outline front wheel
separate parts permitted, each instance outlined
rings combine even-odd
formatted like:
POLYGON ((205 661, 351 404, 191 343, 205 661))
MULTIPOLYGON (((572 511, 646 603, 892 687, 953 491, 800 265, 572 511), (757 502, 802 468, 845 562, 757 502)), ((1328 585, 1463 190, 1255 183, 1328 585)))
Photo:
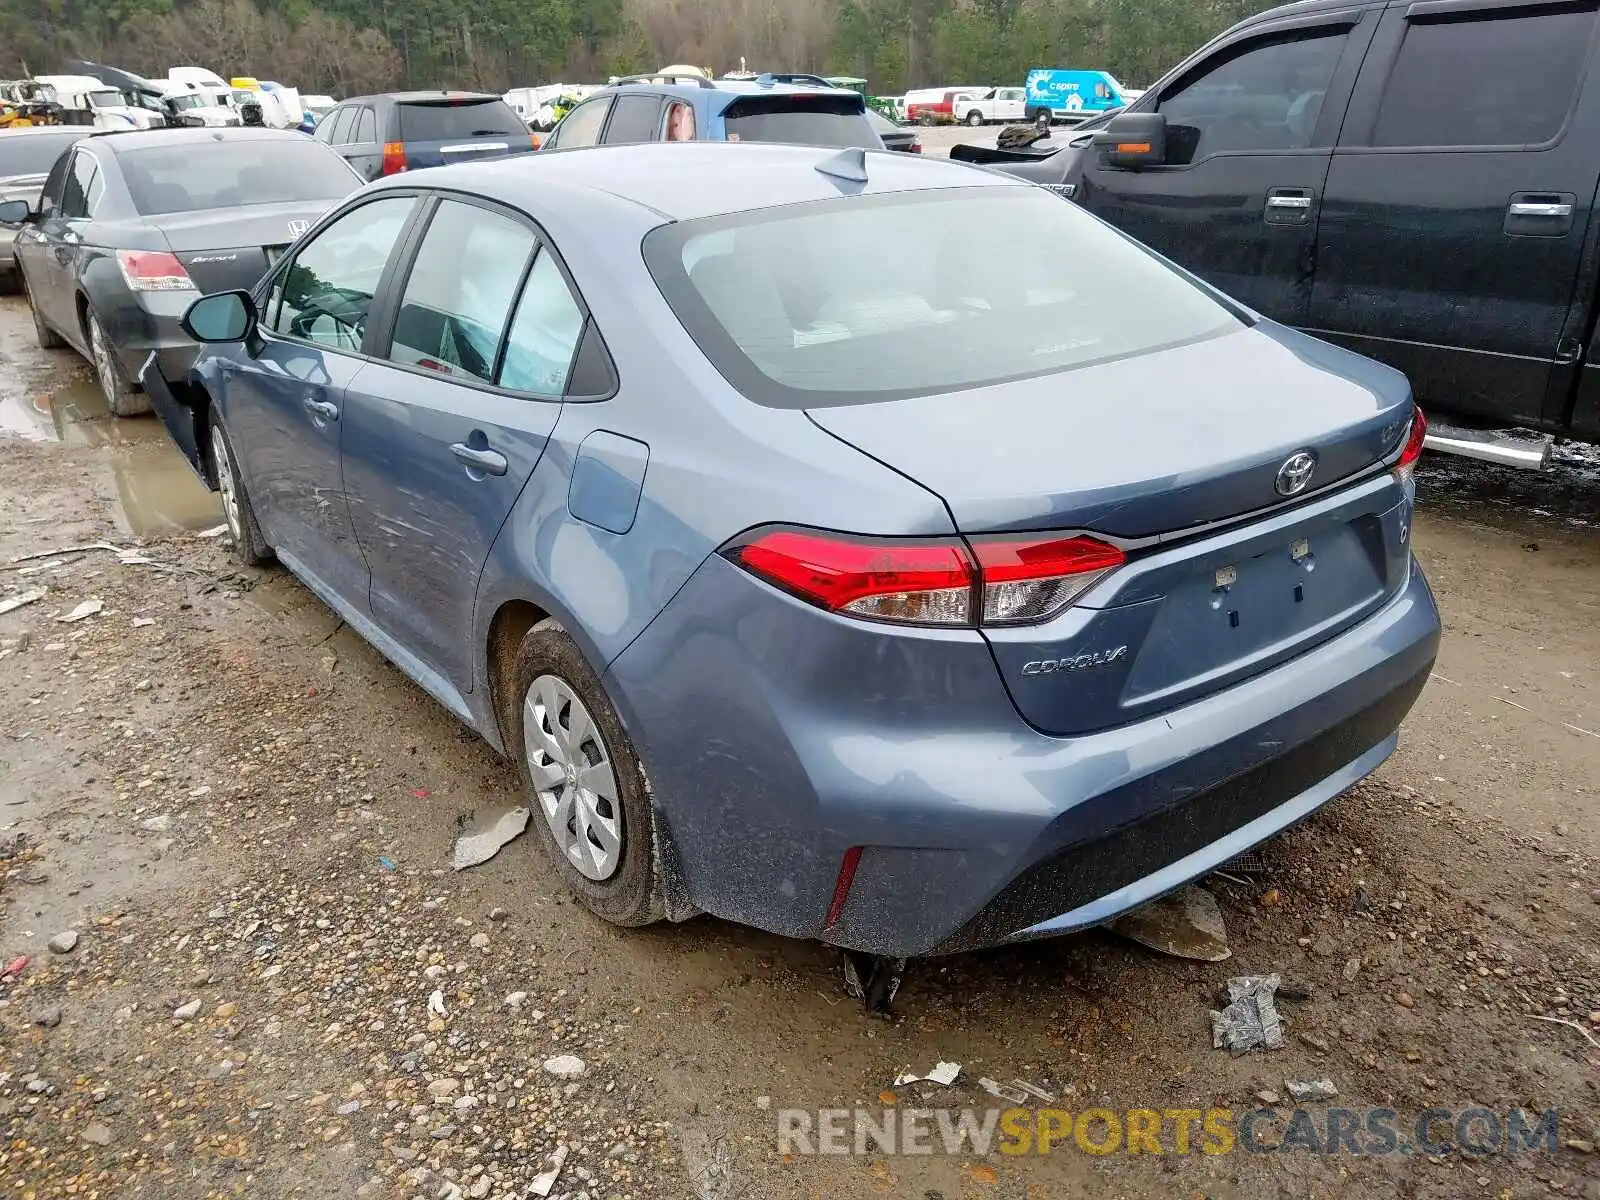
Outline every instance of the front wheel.
POLYGON ((643 775, 630 740, 595 674, 574 641, 557 622, 547 619, 528 632, 519 650, 515 670, 514 707, 508 704, 507 749, 515 754, 539 840, 570 890, 596 915, 619 926, 640 926, 661 919, 665 913, 657 862, 654 821, 643 775))
POLYGON ((968 114, 966 120, 966 124, 971 127, 980 127, 985 123, 982 114, 976 110, 968 114))
POLYGON ((93 365, 109 409, 115 416, 122 417, 141 415, 150 411, 149 399, 139 390, 123 369, 112 344, 97 316, 91 312, 87 318, 88 332, 93 365))

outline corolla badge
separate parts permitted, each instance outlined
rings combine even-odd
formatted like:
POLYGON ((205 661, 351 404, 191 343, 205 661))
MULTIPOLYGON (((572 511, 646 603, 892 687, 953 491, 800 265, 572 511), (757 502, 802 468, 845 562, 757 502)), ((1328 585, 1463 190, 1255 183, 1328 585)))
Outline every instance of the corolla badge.
POLYGON ((1287 497, 1296 495, 1305 490, 1309 484, 1316 468, 1317 458, 1314 452, 1309 450, 1302 450, 1293 454, 1282 463, 1277 472, 1275 482, 1275 488, 1278 494, 1287 497))
POLYGON ((1034 660, 1025 663, 1021 669, 1024 676, 1032 676, 1077 671, 1111 664, 1125 658, 1130 648, 1126 645, 1121 645, 1114 648, 1052 659, 1034 660))
POLYGON ((292 238, 298 238, 307 232, 309 228, 310 222, 303 219, 293 219, 288 222, 288 230, 292 238))

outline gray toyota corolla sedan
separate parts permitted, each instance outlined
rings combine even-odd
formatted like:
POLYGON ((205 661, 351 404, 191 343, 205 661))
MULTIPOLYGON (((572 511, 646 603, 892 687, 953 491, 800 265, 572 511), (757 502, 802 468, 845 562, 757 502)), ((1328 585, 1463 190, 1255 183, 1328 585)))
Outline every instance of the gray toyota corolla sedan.
POLYGON ((547 863, 600 916, 627 926, 702 912, 887 958, 949 952, 1078 930, 1154 899, 1306 816, 1382 763, 1436 656, 1440 619, 1411 551, 1414 464, 1425 428, 1402 375, 1252 315, 1048 190, 919 155, 776 146, 684 144, 584 149, 421 171, 369 186, 325 219, 253 290, 199 300, 185 320, 209 347, 181 387, 144 375, 174 435, 222 497, 243 560, 275 556, 441 703, 516 760, 547 863))

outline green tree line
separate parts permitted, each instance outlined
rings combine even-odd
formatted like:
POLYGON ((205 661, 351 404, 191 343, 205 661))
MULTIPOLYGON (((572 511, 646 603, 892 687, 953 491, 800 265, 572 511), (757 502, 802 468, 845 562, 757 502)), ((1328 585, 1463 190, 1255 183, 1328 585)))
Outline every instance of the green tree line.
POLYGON ((720 72, 746 64, 751 69, 823 71, 865 77, 878 95, 941 84, 1020 83, 1030 66, 1104 68, 1130 86, 1143 86, 1215 33, 1242 17, 1271 5, 1263 0, 788 0, 455 0, 156 0, 0 0, 0 76, 60 71, 64 59, 81 57, 157 76, 173 65, 203 65, 222 73, 272 78, 307 91, 349 94, 399 86, 499 89, 554 81, 593 82, 611 75, 688 61, 720 72))

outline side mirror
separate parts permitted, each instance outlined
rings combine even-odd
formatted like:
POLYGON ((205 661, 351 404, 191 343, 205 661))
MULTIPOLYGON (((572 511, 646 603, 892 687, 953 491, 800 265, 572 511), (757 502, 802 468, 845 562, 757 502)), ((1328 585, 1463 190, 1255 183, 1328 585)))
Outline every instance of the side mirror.
POLYGON ((184 332, 195 341, 205 344, 238 342, 246 340, 254 331, 257 319, 255 303, 248 293, 241 291, 228 291, 205 296, 193 302, 183 315, 180 325, 184 332))
POLYGON ((1165 160, 1167 125, 1165 115, 1158 113, 1124 113, 1111 119, 1103 129, 1095 134, 1093 143, 1100 152, 1103 162, 1108 166, 1131 170, 1163 164, 1165 160))
POLYGON ((33 207, 27 200, 11 200, 0 203, 0 224, 9 227, 18 227, 27 223, 33 215, 33 207))

